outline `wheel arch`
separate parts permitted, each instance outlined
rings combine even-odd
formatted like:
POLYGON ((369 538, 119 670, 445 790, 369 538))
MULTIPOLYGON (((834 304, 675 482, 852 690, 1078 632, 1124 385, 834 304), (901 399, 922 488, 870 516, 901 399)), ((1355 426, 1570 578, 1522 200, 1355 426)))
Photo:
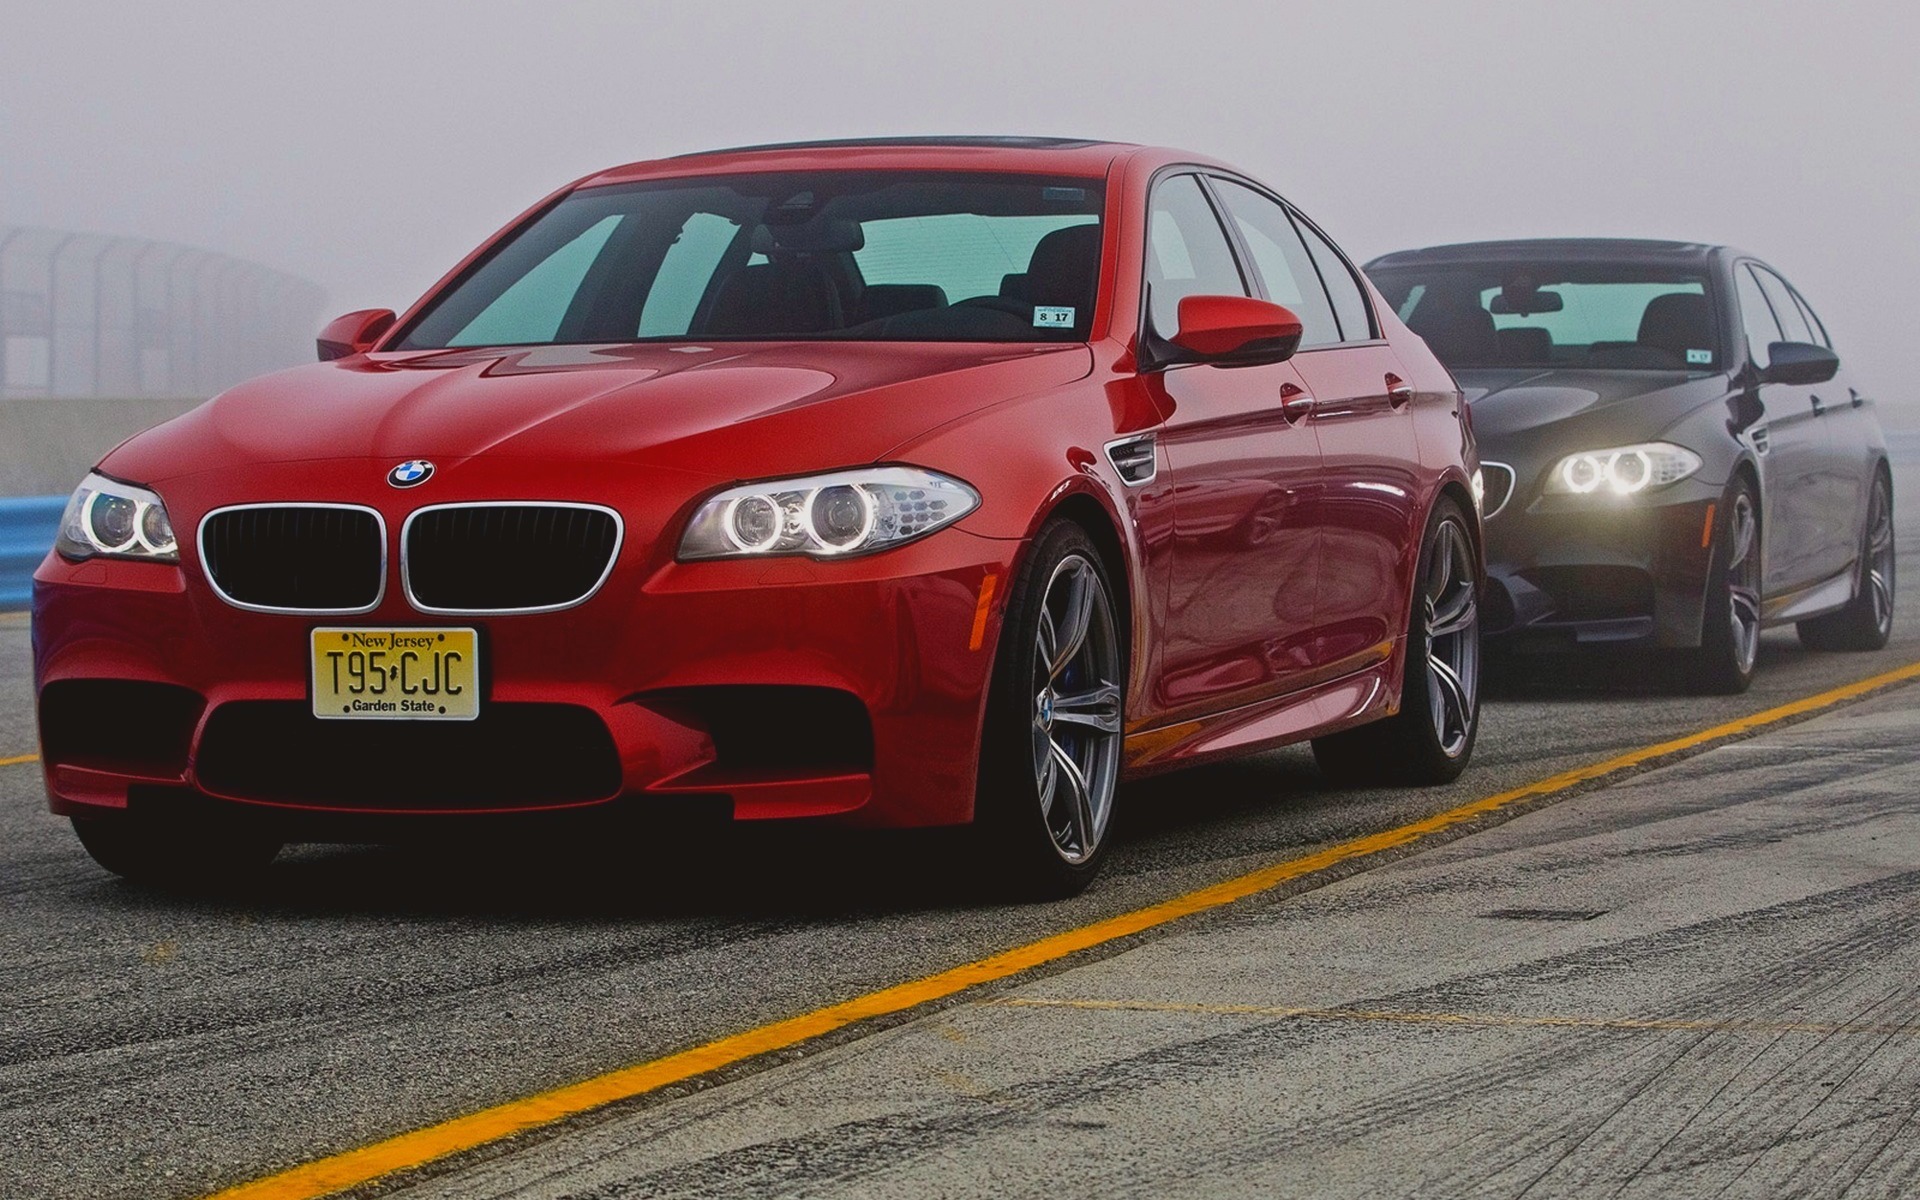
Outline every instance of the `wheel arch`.
MULTIPOLYGON (((1135 595, 1136 583, 1130 555, 1115 518, 1108 508, 1087 491, 1075 489, 1059 497, 1036 520, 1033 531, 1035 535, 1051 521, 1066 520, 1080 526, 1093 542, 1115 591, 1115 600, 1120 610, 1117 615, 1120 627, 1128 631, 1125 646, 1129 676, 1142 647, 1138 643, 1142 633, 1134 624, 1139 605, 1135 595)), ((1033 544, 1030 537, 1015 570, 1024 570, 1026 549, 1033 544)))

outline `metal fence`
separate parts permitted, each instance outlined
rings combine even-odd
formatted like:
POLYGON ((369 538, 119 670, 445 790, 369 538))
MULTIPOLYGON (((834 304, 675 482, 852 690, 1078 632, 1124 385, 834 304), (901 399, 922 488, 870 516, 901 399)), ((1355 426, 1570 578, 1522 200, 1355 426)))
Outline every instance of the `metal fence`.
POLYGON ((233 257, 188 246, 124 237, 0 225, 0 398, 207 396, 250 376, 309 359, 325 295, 309 281, 233 257))

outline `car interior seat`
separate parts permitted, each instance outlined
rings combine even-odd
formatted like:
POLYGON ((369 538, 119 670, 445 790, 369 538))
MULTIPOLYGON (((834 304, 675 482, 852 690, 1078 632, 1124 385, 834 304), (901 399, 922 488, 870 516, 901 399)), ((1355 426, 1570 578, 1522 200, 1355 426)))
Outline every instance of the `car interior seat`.
POLYGON ((1003 276, 1000 296, 1026 306, 1066 307, 1074 311, 1074 329, 1084 332, 1090 325, 1102 245, 1102 233, 1100 225, 1089 223, 1053 230, 1037 241, 1025 272, 1003 276))
POLYGON ((1553 362, 1553 340, 1549 330, 1536 327, 1512 327, 1497 330, 1501 361, 1510 364, 1543 365, 1553 362))
MULTIPOLYGON (((763 224, 752 231, 752 250, 768 261, 739 268, 723 282, 712 302, 701 333, 718 336, 766 336, 819 333, 841 329, 845 326, 843 305, 839 289, 822 256, 838 247, 826 245, 824 236, 803 242, 793 231, 786 231, 787 240, 777 240, 773 231, 763 224)), ((836 228, 826 236, 847 236, 836 228)))
POLYGON ((1707 296, 1698 293, 1676 292, 1657 296, 1648 303, 1643 314, 1636 340, 1638 345, 1665 353, 1675 368, 1698 364, 1689 364, 1689 352, 1708 351, 1714 344, 1712 312, 1707 296))
POLYGON ((1406 321, 1409 328, 1424 339, 1436 356, 1449 365, 1490 365, 1501 361, 1501 348, 1492 316, 1482 307, 1476 294, 1470 292, 1435 290, 1424 294, 1406 321))

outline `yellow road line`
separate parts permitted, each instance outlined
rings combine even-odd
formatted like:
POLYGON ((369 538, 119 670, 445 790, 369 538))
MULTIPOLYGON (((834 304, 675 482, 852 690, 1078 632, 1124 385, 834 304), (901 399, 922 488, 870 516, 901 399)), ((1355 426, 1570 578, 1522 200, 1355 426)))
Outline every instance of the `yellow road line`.
POLYGON ((39 762, 39 754, 28 754, 11 757, 0 758, 0 767, 21 764, 39 762))
POLYGON ((1413 1010, 1367 1010, 1297 1006, 1235 1005, 1147 1001, 1010 997, 982 1001, 982 1007, 1056 1009, 1263 1017, 1293 1019, 1414 1024, 1482 1028, 1560 1028, 1601 1030, 1837 1034, 1870 1034, 1884 1036, 1920 1036, 1920 1026, 1910 1024, 1831 1023, 1745 1019, 1687 1019, 1536 1016, 1479 1012, 1433 1012, 1413 1010))
POLYGON ((1279 863, 1145 907, 1042 939, 992 956, 579 1082, 501 1104, 229 1188, 209 1200, 316 1200, 393 1173, 410 1169, 781 1050, 792 1048, 865 1020, 902 1013, 987 983, 1004 980, 1093 948, 1266 892, 1288 882, 1420 841, 1498 811, 1843 702, 1920 676, 1920 661, 1857 682, 1462 805, 1416 822, 1339 844, 1302 858, 1279 863))

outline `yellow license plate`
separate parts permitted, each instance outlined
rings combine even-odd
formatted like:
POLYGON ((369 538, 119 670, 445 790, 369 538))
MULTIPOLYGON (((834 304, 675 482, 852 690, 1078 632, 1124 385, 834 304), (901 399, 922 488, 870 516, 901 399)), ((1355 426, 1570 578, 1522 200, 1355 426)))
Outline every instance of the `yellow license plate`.
POLYGON ((476 630, 469 628, 319 628, 311 633, 311 666, 313 713, 318 718, 472 720, 479 715, 479 661, 476 630))

